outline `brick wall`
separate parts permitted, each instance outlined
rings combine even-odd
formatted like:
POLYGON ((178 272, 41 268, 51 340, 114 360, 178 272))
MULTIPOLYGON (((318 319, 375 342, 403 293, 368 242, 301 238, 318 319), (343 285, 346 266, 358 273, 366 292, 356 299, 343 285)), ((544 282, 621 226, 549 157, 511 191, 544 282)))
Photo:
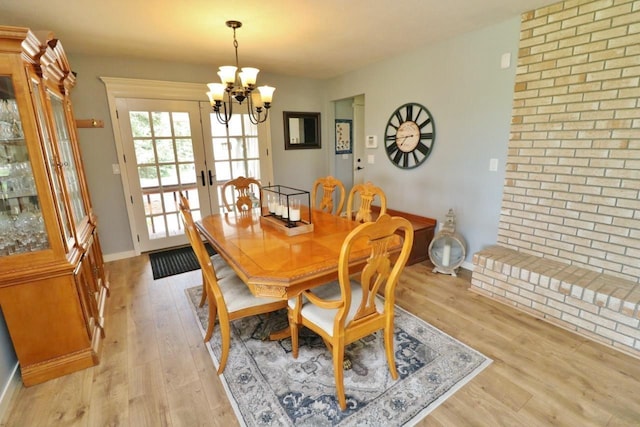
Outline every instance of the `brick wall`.
POLYGON ((552 260, 560 261, 635 282, 640 283, 640 0, 575 1, 562 2, 523 14, 507 168, 498 238, 499 245, 552 260))

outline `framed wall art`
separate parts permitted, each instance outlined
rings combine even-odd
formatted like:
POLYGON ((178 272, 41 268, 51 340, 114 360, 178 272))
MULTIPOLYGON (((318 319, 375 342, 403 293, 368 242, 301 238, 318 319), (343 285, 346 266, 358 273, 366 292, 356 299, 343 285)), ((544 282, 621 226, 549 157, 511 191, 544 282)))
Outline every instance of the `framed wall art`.
POLYGON ((352 153, 352 120, 348 119, 336 119, 335 122, 335 154, 347 154, 352 153))

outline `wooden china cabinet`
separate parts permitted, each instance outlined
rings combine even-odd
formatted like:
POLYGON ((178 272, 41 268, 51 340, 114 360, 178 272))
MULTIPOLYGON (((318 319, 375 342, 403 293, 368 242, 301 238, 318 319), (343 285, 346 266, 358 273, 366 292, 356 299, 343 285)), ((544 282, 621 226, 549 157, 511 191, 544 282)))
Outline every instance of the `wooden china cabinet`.
POLYGON ((77 133, 70 100, 70 91, 76 81, 60 42, 49 34, 33 32, 26 28, 0 26, 0 304, 20 365, 23 383, 28 386, 95 365, 99 362, 100 344, 105 332, 103 316, 105 300, 108 295, 108 278, 103 267, 103 259, 79 151, 77 133))

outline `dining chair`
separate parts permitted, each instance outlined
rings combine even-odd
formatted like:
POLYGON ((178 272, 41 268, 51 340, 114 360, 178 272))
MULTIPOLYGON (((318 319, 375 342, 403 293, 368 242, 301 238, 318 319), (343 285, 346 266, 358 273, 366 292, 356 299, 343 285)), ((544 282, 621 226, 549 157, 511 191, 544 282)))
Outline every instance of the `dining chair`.
POLYGON ((334 203, 334 193, 336 190, 339 202, 335 211, 335 215, 340 215, 343 209, 346 193, 345 187, 342 182, 332 176, 328 176, 326 177, 318 178, 314 183, 312 187, 311 200, 311 208, 325 211, 329 213, 333 213, 334 203), (319 204, 317 204, 317 196, 320 189, 322 189, 322 198, 319 204))
POLYGON ((207 288, 208 298, 208 309, 209 313, 207 330, 203 342, 207 342, 211 339, 214 329, 216 316, 218 316, 221 335, 221 354, 217 373, 221 375, 226 366, 229 354, 231 334, 230 322, 237 319, 260 314, 272 312, 287 307, 287 300, 254 296, 246 285, 237 274, 233 273, 221 278, 217 278, 214 266, 196 227, 190 212, 185 206, 181 204, 180 211, 186 233, 203 272, 204 282, 207 288))
POLYGON ((320 335, 332 354, 337 397, 342 410, 346 410, 346 399, 343 380, 343 365, 345 346, 379 330, 383 330, 385 352, 391 376, 395 381, 398 376, 395 364, 393 346, 395 289, 400 275, 408 259, 413 241, 413 230, 409 221, 401 217, 392 217, 384 213, 374 222, 368 222, 361 224, 346 237, 342 245, 339 260, 339 273, 338 280, 303 292, 288 302, 288 313, 292 344, 293 357, 298 358, 298 333, 300 326, 305 326, 320 335), (351 275, 349 269, 352 249, 363 244, 370 252, 370 256, 361 272, 351 275), (400 238, 396 231, 401 230, 405 235, 399 255, 389 253, 388 246, 391 240, 400 238), (379 290, 384 293, 384 298, 377 294, 379 290))
POLYGON ((372 215, 371 206, 377 195, 380 202, 380 210, 379 215, 383 215, 386 211, 387 200, 384 191, 370 182, 367 182, 363 184, 357 184, 353 186, 349 193, 346 208, 346 217, 354 220, 358 222, 368 222, 372 221, 372 215), (359 200, 360 203, 356 211, 354 205, 359 200))
POLYGON ((227 197, 235 191, 237 195, 234 202, 235 210, 239 212, 251 210, 255 206, 261 206, 262 198, 262 186, 256 178, 240 176, 225 183, 222 188, 221 192, 224 206, 228 212, 233 212, 234 210, 227 197))
MULTIPOLYGON (((214 267, 218 280, 230 274, 235 274, 232 269, 227 263, 222 256, 216 253, 216 254, 210 256, 211 262, 214 267)), ((179 206, 182 210, 183 207, 191 213, 190 204, 188 198, 184 195, 182 191, 179 191, 179 206)), ((203 280, 201 296, 201 299, 199 303, 199 307, 203 307, 206 301, 207 297, 207 288, 205 285, 204 273, 202 276, 203 280)))

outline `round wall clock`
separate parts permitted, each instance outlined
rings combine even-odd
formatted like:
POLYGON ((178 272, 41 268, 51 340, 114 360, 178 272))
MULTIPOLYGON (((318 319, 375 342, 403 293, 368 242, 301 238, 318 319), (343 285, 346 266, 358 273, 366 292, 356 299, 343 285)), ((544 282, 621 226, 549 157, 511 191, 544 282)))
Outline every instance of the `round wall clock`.
POLYGON ((435 140, 435 125, 432 116, 426 107, 416 103, 407 103, 396 109, 387 123, 385 135, 385 146, 387 155, 394 165, 403 169, 415 168, 424 162, 430 154, 435 140))

